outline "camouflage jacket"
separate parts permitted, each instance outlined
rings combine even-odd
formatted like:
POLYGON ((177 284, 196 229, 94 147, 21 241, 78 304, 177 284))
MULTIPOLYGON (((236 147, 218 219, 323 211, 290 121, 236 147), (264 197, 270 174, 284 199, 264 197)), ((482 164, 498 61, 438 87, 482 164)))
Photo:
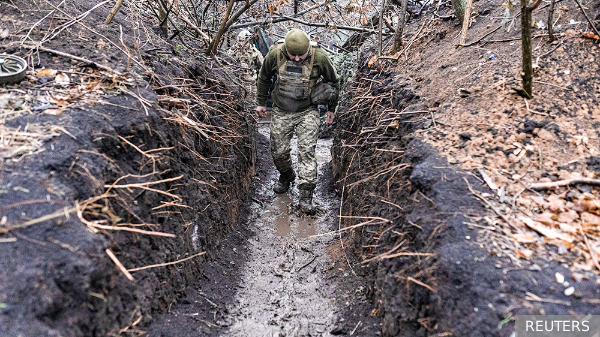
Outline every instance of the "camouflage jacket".
MULTIPOLYGON (((278 73, 277 62, 277 43, 270 48, 265 58, 259 73, 257 85, 257 102, 259 106, 266 106, 266 102, 270 88, 273 82, 273 77, 278 73)), ((320 78, 327 82, 339 91, 339 78, 327 52, 322 49, 317 47, 315 50, 314 62, 310 78, 315 82, 320 78)), ((299 100, 295 102, 296 111, 303 110, 311 105, 310 98, 303 100, 299 100)), ((272 98, 275 105, 283 110, 285 106, 277 94, 277 89, 272 94, 272 98)), ((328 106, 328 111, 334 111, 338 103, 337 97, 330 99, 328 106)), ((281 51, 285 59, 289 60, 285 46, 282 46, 281 51)), ((310 62, 311 57, 310 53, 304 62, 310 62)))

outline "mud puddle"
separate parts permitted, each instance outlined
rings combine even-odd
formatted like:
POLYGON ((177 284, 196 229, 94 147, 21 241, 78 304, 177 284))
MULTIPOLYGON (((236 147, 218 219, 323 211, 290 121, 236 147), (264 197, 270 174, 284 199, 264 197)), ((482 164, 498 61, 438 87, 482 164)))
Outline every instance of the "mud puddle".
MULTIPOLYGON (((304 216, 296 210, 298 188, 293 188, 287 194, 277 195, 271 190, 278 177, 276 170, 270 170, 268 179, 260 188, 259 194, 265 197, 266 202, 255 202, 252 206, 255 221, 250 225, 254 227, 255 235, 249 242, 249 259, 242 272, 241 287, 236 294, 234 303, 230 307, 231 326, 224 336, 329 336, 339 318, 336 313, 334 284, 325 281, 323 273, 332 263, 326 249, 327 243, 333 236, 315 237, 315 235, 332 231, 336 217, 337 205, 336 196, 322 188, 316 188, 314 201, 319 211, 315 217, 304 216)), ((330 160, 331 140, 319 140, 317 151, 319 174, 319 184, 323 184, 323 168, 330 160)), ((268 137, 269 129, 267 125, 258 131, 268 137)), ((295 161, 295 138, 292 142, 292 155, 295 161)))
MULTIPOLYGON (((379 319, 370 315, 375 311, 367 299, 367 283, 358 263, 352 272, 339 245, 339 236, 328 234, 338 228, 339 197, 334 188, 330 154, 331 140, 320 139, 317 147, 318 171, 319 179, 313 201, 318 209, 317 216, 307 217, 297 212, 298 192, 296 185, 287 194, 277 195, 271 189, 279 177, 269 153, 269 125, 259 128, 257 175, 254 180, 249 204, 245 205, 241 221, 233 226, 234 230, 220 245, 220 249, 214 256, 195 287, 188 289, 179 302, 169 306, 169 312, 158 317, 146 333, 151 337, 184 336, 330 336, 334 335, 375 336, 380 335, 379 319)), ((292 139, 292 157, 296 166, 296 140, 292 139)))

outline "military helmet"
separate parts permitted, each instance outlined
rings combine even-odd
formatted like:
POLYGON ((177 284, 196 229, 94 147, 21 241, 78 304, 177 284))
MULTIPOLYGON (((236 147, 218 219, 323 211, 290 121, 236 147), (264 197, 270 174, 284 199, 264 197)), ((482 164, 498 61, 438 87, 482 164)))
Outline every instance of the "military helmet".
POLYGON ((286 49, 290 54, 297 55, 302 55, 308 52, 310 45, 310 40, 308 36, 304 31, 297 29, 292 29, 286 34, 285 41, 285 45, 286 49))
POLYGON ((244 29, 245 30, 240 31, 238 35, 238 41, 244 41, 251 37, 252 35, 249 31, 244 29))

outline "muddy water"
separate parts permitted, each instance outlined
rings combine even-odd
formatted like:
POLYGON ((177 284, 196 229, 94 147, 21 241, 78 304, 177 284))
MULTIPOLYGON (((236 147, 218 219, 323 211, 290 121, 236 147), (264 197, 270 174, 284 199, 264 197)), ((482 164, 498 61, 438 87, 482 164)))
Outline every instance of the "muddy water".
MULTIPOLYGON (((320 183, 317 187, 314 201, 319 211, 315 217, 306 217, 296 210, 298 190, 294 187, 288 194, 277 195, 271 190, 279 174, 275 171, 271 173, 268 181, 262 183, 261 192, 267 202, 256 201, 252 206, 255 220, 251 225, 256 234, 250 241, 250 256, 247 263, 243 268, 243 279, 235 296, 235 303, 228 308, 230 325, 224 336, 329 336, 338 318, 335 313, 334 297, 335 291, 333 283, 325 281, 324 271, 332 262, 325 249, 329 241, 334 238, 330 235, 317 237, 313 235, 329 232, 335 227, 337 204, 335 195, 327 195, 327 189, 323 189, 323 167, 330 159, 331 140, 319 140, 317 151, 320 183)), ((258 131, 268 136, 268 125, 258 131)), ((295 139, 292 143, 293 152, 296 148, 295 139)))

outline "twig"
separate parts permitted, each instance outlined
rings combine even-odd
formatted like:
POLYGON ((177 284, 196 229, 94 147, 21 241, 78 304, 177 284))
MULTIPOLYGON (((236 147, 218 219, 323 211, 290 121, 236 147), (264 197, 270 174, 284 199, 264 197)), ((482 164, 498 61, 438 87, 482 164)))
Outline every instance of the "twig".
POLYGON ((66 53, 58 51, 41 46, 38 47, 34 46, 27 45, 23 45, 24 48, 29 49, 37 49, 51 53, 61 56, 84 62, 88 64, 92 64, 98 68, 100 68, 115 74, 122 76, 122 74, 121 73, 116 71, 111 68, 90 60, 66 53))
POLYGON ((111 226, 96 224, 91 224, 89 225, 99 229, 125 231, 133 232, 148 235, 160 236, 165 237, 169 237, 173 238, 177 237, 176 235, 167 233, 158 232, 142 230, 135 228, 116 226, 111 226))
POLYGON ((313 253, 313 257, 309 262, 305 264, 296 271, 297 273, 301 271, 303 269, 309 265, 313 262, 314 262, 317 256, 313 253))
MULTIPOLYGON (((52 10, 44 17, 35 23, 29 30, 25 37, 21 40, 21 44, 22 44, 26 41, 33 30, 34 28, 49 16, 53 14, 55 10, 52 10)), ((58 5, 60 7, 66 1, 64 0, 58 5)))
POLYGON ((541 298, 533 293, 527 292, 526 295, 525 299, 531 301, 543 302, 556 304, 560 304, 568 306, 571 306, 571 303, 566 301, 551 299, 547 299, 541 298))
POLYGON ((409 276, 408 278, 407 276, 407 281, 411 281, 428 289, 432 291, 432 292, 436 292, 435 289, 434 289, 428 285, 409 276))
POLYGON ((479 39, 475 41, 468 44, 464 44, 458 45, 464 47, 468 47, 478 43, 480 42, 488 36, 492 34, 501 28, 502 28, 502 25, 500 25, 493 30, 487 33, 479 39))
POLYGON ((202 252, 192 256, 179 260, 172 262, 158 264, 145 266, 143 267, 135 268, 127 270, 128 272, 132 272, 142 270, 153 268, 177 264, 188 260, 205 254, 207 252, 202 252))
POLYGON ((426 24, 430 22, 430 20, 428 20, 424 22, 424 23, 420 28, 418 32, 413 37, 409 43, 396 57, 392 57, 384 56, 380 57, 380 59, 386 59, 395 60, 399 60, 400 56, 409 49, 416 40, 425 26, 426 24))
POLYGON ((110 24, 122 5, 124 1, 125 0, 117 0, 117 2, 113 8, 110 12, 105 21, 105 24, 108 25, 110 24))
POLYGON ((548 117, 549 115, 545 113, 538 112, 530 109, 529 106, 528 102, 526 98, 524 98, 524 99, 526 106, 527 111, 528 111, 532 113, 542 115, 548 117))
POLYGON ((600 264, 598 260, 597 254, 592 246, 589 242, 585 232, 584 232, 580 222, 580 224, 579 225, 581 233, 584 239, 586 245, 588 249, 592 259, 597 269, 600 271, 600 264))
POLYGON ((135 279, 133 277, 129 272, 121 263, 110 249, 106 249, 105 251, 107 254, 116 265, 119 270, 131 281, 135 281, 135 279))
POLYGON ((354 333, 355 333, 358 328, 362 323, 362 321, 359 321, 353 330, 350 334, 351 337, 354 333))
POLYGON ((572 179, 557 181, 548 183, 536 183, 529 186, 530 189, 537 190, 549 189, 555 187, 565 186, 573 184, 581 184, 600 185, 600 179, 584 178, 578 178, 572 179))
POLYGON ((0 228, 0 234, 6 233, 12 230, 26 227, 45 221, 54 219, 60 217, 65 216, 67 217, 69 213, 74 213, 76 210, 76 208, 66 209, 66 208, 57 211, 51 214, 35 219, 26 222, 21 224, 0 228))
POLYGON ((520 228, 515 225, 493 205, 486 199, 482 196, 475 192, 470 185, 466 177, 463 177, 466 183, 468 188, 472 194, 482 201, 487 205, 499 216, 508 224, 516 230, 520 231, 520 228))
POLYGON ((580 1, 581 0, 575 0, 575 1, 584 15, 586 19, 596 34, 596 35, 600 36, 600 33, 596 28, 594 24, 590 19, 584 9, 580 1))

